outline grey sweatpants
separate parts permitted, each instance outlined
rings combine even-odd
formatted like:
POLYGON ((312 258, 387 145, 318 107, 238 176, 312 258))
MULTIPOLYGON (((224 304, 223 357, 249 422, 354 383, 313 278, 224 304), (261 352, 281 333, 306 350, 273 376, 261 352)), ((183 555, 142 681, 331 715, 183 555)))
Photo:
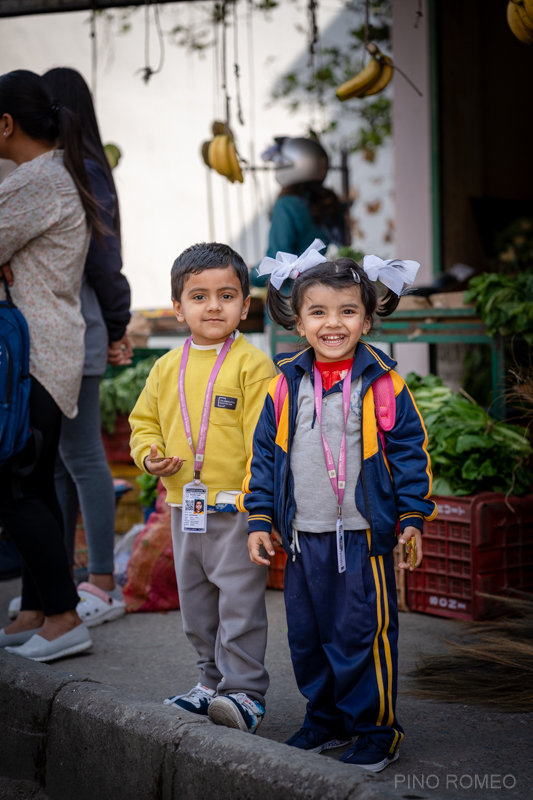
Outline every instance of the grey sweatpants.
POLYGON ((269 677, 264 665, 267 637, 267 621, 265 601, 266 567, 259 567, 250 561, 247 545, 247 514, 223 512, 208 515, 206 533, 182 533, 181 528, 182 510, 172 507, 172 534, 175 564, 184 632, 198 654, 197 664, 200 682, 221 694, 243 692, 264 705, 264 697, 269 685, 269 677))

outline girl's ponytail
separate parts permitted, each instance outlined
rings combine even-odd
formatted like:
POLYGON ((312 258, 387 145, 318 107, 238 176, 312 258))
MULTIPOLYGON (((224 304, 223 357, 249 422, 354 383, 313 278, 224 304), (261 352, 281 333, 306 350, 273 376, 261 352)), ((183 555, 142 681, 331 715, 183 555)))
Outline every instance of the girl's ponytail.
POLYGON ((379 300, 376 309, 377 316, 384 317, 388 316, 394 312, 398 306, 401 298, 391 290, 389 288, 385 295, 379 300))
POLYGON ((293 330, 296 326, 294 311, 288 295, 284 295, 282 289, 278 290, 273 286, 272 282, 269 281, 266 300, 266 308, 268 316, 276 323, 287 330, 293 330))
POLYGON ((88 224, 101 243, 105 231, 100 218, 98 204, 94 198, 84 162, 84 151, 81 125, 77 117, 72 111, 62 104, 52 102, 51 111, 56 120, 58 129, 58 142, 64 153, 64 164, 71 176, 79 193, 86 215, 88 224))
POLYGON ((100 241, 105 231, 99 216, 98 205, 93 195, 85 167, 81 126, 76 116, 65 107, 51 99, 44 80, 38 74, 25 70, 17 70, 0 76, 0 115, 9 114, 27 136, 37 141, 49 142, 51 146, 59 144, 64 150, 64 163, 76 186, 87 218, 87 222, 100 241))

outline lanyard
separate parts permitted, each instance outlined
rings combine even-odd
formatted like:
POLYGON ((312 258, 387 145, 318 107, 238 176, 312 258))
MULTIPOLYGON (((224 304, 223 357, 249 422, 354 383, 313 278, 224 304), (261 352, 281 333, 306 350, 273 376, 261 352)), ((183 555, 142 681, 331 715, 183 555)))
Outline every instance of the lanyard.
POLYGON ((200 481, 200 474, 203 464, 213 389, 215 381, 224 360, 234 340, 231 336, 225 342, 210 375, 207 387, 202 414, 196 452, 193 445, 192 434, 184 387, 186 366, 188 361, 190 347, 192 336, 185 342, 180 364, 179 377, 179 396, 181 412, 187 440, 194 457, 194 481, 200 481))
POLYGON ((331 484, 338 503, 338 515, 340 520, 346 482, 346 427, 349 415, 351 390, 351 368, 343 381, 343 402, 344 430, 339 453, 338 477, 331 449, 322 430, 322 397, 323 387, 321 374, 315 363, 314 368, 314 389, 316 414, 319 424, 326 464, 331 484))

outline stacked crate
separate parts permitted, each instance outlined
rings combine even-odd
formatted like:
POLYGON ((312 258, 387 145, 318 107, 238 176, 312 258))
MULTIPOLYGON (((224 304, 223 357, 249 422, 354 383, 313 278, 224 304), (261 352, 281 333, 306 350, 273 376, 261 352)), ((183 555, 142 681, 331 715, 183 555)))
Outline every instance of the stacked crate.
POLYGON ((533 494, 520 498, 491 493, 482 493, 468 497, 433 497, 438 506, 438 515, 433 521, 425 523, 423 541, 424 556, 422 565, 408 576, 408 603, 411 610, 457 619, 478 620, 488 618, 497 613, 499 604, 480 595, 487 594, 501 594, 510 589, 533 593, 533 494))

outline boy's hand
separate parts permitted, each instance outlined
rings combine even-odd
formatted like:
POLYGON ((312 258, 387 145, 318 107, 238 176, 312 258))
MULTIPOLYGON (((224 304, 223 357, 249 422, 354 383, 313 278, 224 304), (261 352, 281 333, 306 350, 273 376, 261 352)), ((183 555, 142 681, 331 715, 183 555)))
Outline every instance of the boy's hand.
POLYGON ((185 460, 177 456, 165 458, 162 461, 154 462, 150 459, 156 459, 161 458, 158 453, 157 445, 153 444, 152 443, 150 455, 145 458, 144 463, 146 469, 150 473, 160 477, 167 477, 175 474, 180 470, 185 460))
POLYGON ((248 546, 250 558, 252 562, 258 565, 270 565, 270 560, 263 558, 260 554, 260 547, 263 546, 268 554, 269 555, 274 557, 275 553, 271 539, 270 534, 265 531, 257 531, 249 534, 248 539, 248 546))
POLYGON ((408 562, 402 562, 398 564, 398 567, 402 569, 409 569, 411 572, 421 564, 423 556, 422 539, 422 534, 418 529, 412 526, 407 526, 397 541, 401 544, 407 544, 413 537, 415 540, 417 557, 415 566, 412 568, 408 562))

